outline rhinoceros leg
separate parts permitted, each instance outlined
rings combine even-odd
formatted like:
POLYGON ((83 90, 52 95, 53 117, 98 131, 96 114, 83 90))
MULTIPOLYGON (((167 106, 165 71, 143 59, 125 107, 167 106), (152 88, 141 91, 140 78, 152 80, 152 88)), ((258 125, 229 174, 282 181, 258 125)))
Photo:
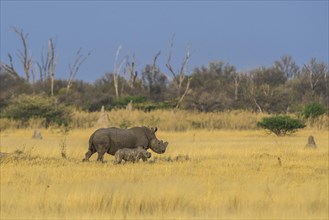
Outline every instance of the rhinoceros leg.
POLYGON ((93 150, 88 150, 88 151, 85 155, 85 159, 84 157, 83 162, 89 161, 89 159, 92 155, 93 154, 97 151, 93 150))
POLYGON ((122 161, 122 156, 119 154, 120 155, 116 154, 115 153, 115 157, 114 164, 120 164, 122 161))
POLYGON ((105 162, 103 160, 103 155, 104 157, 105 152, 98 152, 98 156, 97 161, 105 162))
POLYGON ((97 161, 99 161, 103 162, 103 158, 105 153, 106 153, 106 146, 100 145, 98 145, 97 152, 98 152, 98 156, 97 161))

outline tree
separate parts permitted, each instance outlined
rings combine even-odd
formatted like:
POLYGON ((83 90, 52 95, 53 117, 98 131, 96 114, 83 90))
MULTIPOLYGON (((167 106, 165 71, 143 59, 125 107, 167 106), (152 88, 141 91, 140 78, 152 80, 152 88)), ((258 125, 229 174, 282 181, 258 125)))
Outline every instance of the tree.
POLYGON ((255 81, 253 74, 247 73, 246 76, 246 85, 247 99, 250 99, 250 102, 254 104, 259 112, 263 112, 263 109, 259 100, 260 99, 259 96, 258 86, 256 82, 255 81))
POLYGON ((325 107, 318 103, 313 103, 311 104, 305 105, 302 113, 305 118, 308 119, 310 118, 314 120, 316 118, 317 118, 325 113, 326 111, 325 107))
POLYGON ((13 78, 15 79, 20 78, 15 69, 13 65, 12 57, 8 52, 8 57, 10 61, 10 65, 7 64, 1 61, 0 62, 0 74, 7 74, 13 78))
POLYGON ((278 136, 283 136, 294 133, 299 129, 303 128, 306 126, 305 125, 301 120, 295 119, 288 117, 290 116, 277 116, 267 117, 263 118, 260 122, 257 123, 258 126, 271 132, 278 136))
POLYGON ((69 64, 69 72, 70 72, 68 81, 66 89, 66 93, 68 93, 70 89, 78 71, 79 71, 80 67, 87 59, 91 54, 93 51, 94 50, 89 51, 85 57, 81 52, 82 49, 81 48, 77 51, 76 56, 73 65, 69 64))
POLYGON ((168 58, 166 65, 167 69, 170 71, 173 76, 173 79, 177 88, 177 92, 178 100, 175 108, 179 108, 185 97, 190 91, 190 83, 192 78, 188 76, 188 72, 187 74, 188 69, 188 65, 190 57, 190 51, 189 44, 186 49, 186 54, 185 58, 182 63, 181 67, 178 73, 175 71, 171 64, 173 45, 173 43, 175 35, 173 35, 170 45, 170 50, 168 58), (183 90, 182 91, 182 86, 185 81, 186 81, 185 89, 183 90))
MULTIPOLYGON (((23 48, 23 53, 22 51, 18 51, 18 56, 22 64, 23 64, 24 70, 26 77, 26 81, 29 82, 30 82, 30 69, 33 61, 31 52, 28 54, 27 42, 29 34, 30 33, 28 33, 24 35, 23 30, 18 30, 17 28, 13 27, 13 31, 17 34, 22 42, 23 48)), ((10 53, 9 56, 12 61, 10 53)), ((13 66, 12 67, 13 69, 13 66)))
POLYGON ((44 50, 42 47, 41 56, 41 62, 36 61, 35 63, 39 69, 40 81, 43 82, 43 81, 47 83, 50 82, 50 95, 54 97, 54 92, 55 74, 55 70, 57 62, 56 53, 55 54, 56 42, 55 44, 53 40, 51 37, 48 41, 48 47, 46 55, 44 55, 44 50))
POLYGON ((32 92, 31 85, 24 80, 25 79, 19 76, 14 76, 9 73, 4 69, 1 66, 0 71, 0 106, 1 112, 9 103, 9 101, 20 94, 25 93, 30 93, 32 92))
POLYGON ((66 80, 56 80, 56 84, 59 88, 55 90, 56 94, 57 94, 56 97, 60 103, 62 103, 76 107, 77 109, 81 109, 88 110, 91 102, 93 102, 96 98, 98 94, 95 87, 92 85, 81 80, 73 80, 71 83, 72 85, 69 91, 69 96, 67 92, 67 87, 68 81, 66 80))
POLYGON ((232 91, 233 95, 235 92, 230 90, 233 88, 234 80, 233 76, 236 72, 235 67, 227 63, 220 61, 209 63, 208 67, 203 66, 199 68, 194 69, 190 86, 192 91, 186 99, 186 104, 187 108, 194 108, 201 111, 209 111, 222 110, 226 109, 231 108, 234 101, 234 96, 229 95, 232 91))
POLYGON ((284 74, 284 73, 280 71, 276 68, 268 68, 262 67, 256 69, 252 71, 247 74, 248 78, 247 83, 247 89, 246 89, 250 102, 254 104, 256 109, 260 112, 266 111, 267 112, 280 112, 285 111, 288 106, 285 107, 285 109, 280 109, 278 110, 274 108, 273 104, 277 104, 273 100, 277 99, 280 102, 279 95, 283 93, 275 88, 282 87, 286 83, 287 79, 284 74))
POLYGON ((124 74, 126 72, 126 68, 127 69, 129 73, 129 79, 127 79, 129 87, 132 89, 136 88, 135 87, 135 84, 138 78, 138 73, 135 69, 135 54, 132 55, 132 60, 130 64, 129 60, 129 56, 127 56, 126 63, 126 67, 124 70, 124 74))
POLYGON ((282 72, 284 76, 288 79, 291 78, 296 77, 299 71, 299 68, 293 60, 291 56, 282 56, 281 59, 274 62, 274 68, 275 68, 282 72))
POLYGON ((68 108, 63 105, 54 103, 54 100, 43 95, 21 95, 16 98, 11 100, 9 105, 5 108, 4 112, 4 116, 10 118, 17 120, 21 120, 22 122, 26 122, 30 119, 35 118, 40 118, 45 119, 45 126, 47 127, 53 124, 68 126, 71 119, 71 112, 68 108))
POLYGON ((113 82, 114 82, 115 93, 117 100, 119 97, 119 84, 118 79, 120 74, 120 70, 122 67, 122 66, 126 60, 126 57, 123 58, 119 64, 120 65, 117 65, 119 54, 122 47, 120 44, 119 46, 116 53, 114 65, 114 69, 113 74, 114 78, 113 82))
POLYGON ((232 76, 234 80, 234 100, 236 101, 238 100, 239 88, 241 79, 241 75, 236 72, 235 71, 232 75, 232 76))
POLYGON ((152 65, 146 65, 142 73, 142 80, 144 84, 147 88, 149 95, 149 97, 153 100, 157 101, 161 101, 164 99, 163 95, 166 90, 167 77, 166 76, 159 68, 156 63, 159 56, 160 56, 161 52, 159 51, 154 57, 152 65))
POLYGON ((308 80, 310 87, 312 96, 324 90, 326 87, 327 79, 329 77, 329 73, 327 65, 323 62, 318 63, 315 58, 312 58, 309 63, 305 65, 302 69, 302 75, 306 76, 308 80))
POLYGON ((55 56, 55 45, 53 43, 52 39, 50 39, 49 42, 48 50, 50 54, 49 63, 49 67, 48 67, 50 71, 48 72, 52 73, 50 75, 51 88, 50 86, 51 96, 54 96, 54 88, 55 72, 55 67, 56 63, 55 56))

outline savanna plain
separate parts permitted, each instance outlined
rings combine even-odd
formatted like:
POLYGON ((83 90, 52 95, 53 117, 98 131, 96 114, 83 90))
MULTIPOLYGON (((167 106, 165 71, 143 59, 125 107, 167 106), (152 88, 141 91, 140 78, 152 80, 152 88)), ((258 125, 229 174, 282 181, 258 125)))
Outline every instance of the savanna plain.
POLYGON ((276 137, 257 129, 248 130, 224 129, 191 129, 183 131, 166 131, 159 128, 157 138, 170 142, 165 154, 157 154, 149 150, 153 156, 146 162, 113 165, 114 156, 105 155, 105 163, 96 162, 97 154, 92 155, 90 162, 81 162, 87 149, 89 136, 95 129, 73 129, 66 133, 61 132, 57 129, 41 129, 43 140, 32 139, 33 129, 8 129, 1 132, 1 152, 10 152, 9 156, 1 159, 1 219, 256 219, 328 219, 328 130, 308 127, 288 137, 276 137), (304 149, 309 135, 313 135, 318 146, 316 150, 304 149))

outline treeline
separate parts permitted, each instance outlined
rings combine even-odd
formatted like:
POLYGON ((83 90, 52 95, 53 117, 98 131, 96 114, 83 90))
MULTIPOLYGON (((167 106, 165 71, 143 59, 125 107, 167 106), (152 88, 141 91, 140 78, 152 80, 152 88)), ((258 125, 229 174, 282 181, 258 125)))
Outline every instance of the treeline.
POLYGON ((87 60, 93 51, 83 54, 81 48, 77 51, 76 55, 68 70, 68 79, 58 79, 56 72, 57 57, 56 42, 49 38, 47 50, 42 51, 40 60, 35 59, 28 51, 28 34, 24 34, 22 30, 13 27, 13 32, 18 36, 22 44, 22 49, 17 54, 25 73, 18 73, 13 64, 13 56, 8 53, 9 63, 0 62, 0 106, 2 111, 15 104, 12 100, 28 100, 25 95, 37 95, 50 98, 53 106, 72 106, 79 110, 90 111, 99 111, 103 105, 106 110, 129 107, 140 109, 147 111, 166 108, 175 108, 205 112, 232 110, 245 110, 254 112, 279 113, 286 113, 300 111, 306 104, 317 103, 328 109, 329 85, 328 79, 329 75, 328 66, 325 62, 320 62, 313 58, 308 62, 299 67, 290 56, 284 56, 268 67, 261 67, 246 71, 237 71, 236 67, 232 64, 220 61, 211 62, 207 65, 198 67, 189 72, 188 67, 190 56, 189 47, 186 48, 186 54, 181 66, 173 67, 171 63, 172 59, 174 36, 171 40, 169 53, 164 70, 157 65, 161 52, 156 53, 152 62, 140 69, 136 69, 135 55, 127 55, 120 59, 121 46, 117 49, 114 64, 114 71, 106 73, 93 83, 77 80, 76 76, 83 63, 87 60))
MULTIPOLYGON (((301 67, 297 66, 291 57, 284 56, 270 67, 260 67, 247 72, 238 72, 234 65, 220 61, 211 63, 207 66, 196 67, 188 76, 182 71, 174 75, 170 81, 167 73, 159 68, 155 62, 151 65, 147 65, 140 71, 135 70, 132 78, 127 78, 124 74, 106 73, 92 84, 79 80, 53 79, 53 96, 56 103, 73 106, 78 109, 88 111, 99 111, 102 105, 108 110, 115 108, 125 108, 130 102, 134 108, 148 110, 166 108, 178 108, 205 112, 231 110, 238 109, 271 113, 283 113, 299 111, 304 105, 316 102, 327 107, 329 94, 328 89, 328 66, 323 62, 319 62, 313 59, 301 67)), ((11 73, 1 65, 0 74, 1 89, 0 94, 0 106, 3 110, 11 101, 21 95, 44 94, 51 97, 51 78, 40 79, 32 83, 16 74, 11 73)))

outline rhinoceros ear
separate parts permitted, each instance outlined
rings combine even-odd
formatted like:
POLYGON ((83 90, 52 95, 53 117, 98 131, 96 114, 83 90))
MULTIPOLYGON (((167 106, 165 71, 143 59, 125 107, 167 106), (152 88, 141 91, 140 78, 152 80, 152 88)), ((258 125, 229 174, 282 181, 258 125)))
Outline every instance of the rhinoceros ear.
POLYGON ((156 133, 157 129, 157 127, 153 128, 151 128, 151 131, 154 133, 156 133))

